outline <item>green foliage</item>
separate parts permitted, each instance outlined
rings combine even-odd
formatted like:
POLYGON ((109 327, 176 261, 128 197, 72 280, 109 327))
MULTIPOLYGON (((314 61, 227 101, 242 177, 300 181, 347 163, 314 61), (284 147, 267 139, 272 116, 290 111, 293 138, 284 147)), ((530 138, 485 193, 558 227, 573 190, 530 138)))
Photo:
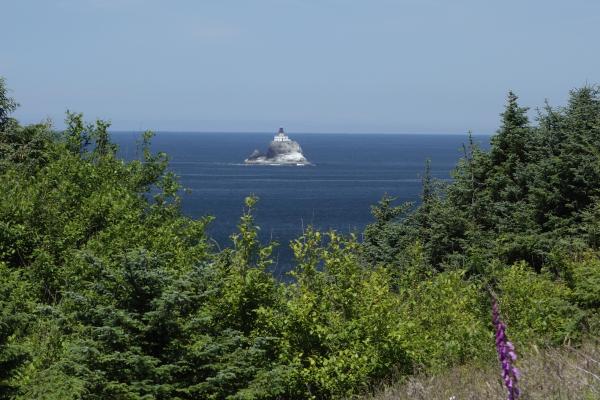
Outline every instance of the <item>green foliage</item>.
POLYGON ((411 208, 411 204, 407 203, 400 206, 392 206, 394 199, 386 194, 377 204, 371 207, 371 213, 375 219, 374 223, 367 226, 364 232, 364 256, 367 263, 375 264, 382 263, 393 263, 402 258, 402 251, 410 242, 416 233, 416 229, 408 224, 400 223, 406 216, 411 208))
MULTIPOLYGON (((375 229, 379 222, 368 227, 366 232, 377 232, 377 243, 394 242, 393 248, 376 256, 391 262, 412 243, 416 231, 424 247, 429 261, 435 269, 442 270, 450 266, 469 266, 469 273, 481 274, 495 258, 508 265, 524 260, 538 271, 550 262, 553 251, 568 242, 596 246, 597 217, 596 204, 598 199, 600 183, 600 95, 598 87, 586 87, 572 91, 567 107, 555 109, 549 106, 539 112, 537 127, 529 125, 526 108, 519 106, 516 95, 509 93, 501 127, 493 138, 489 152, 481 151, 471 139, 454 173, 454 181, 435 196, 431 197, 431 181, 423 182, 427 200, 413 212, 398 220, 387 223, 385 229, 375 229), (471 254, 477 254, 485 265, 477 267, 470 260, 471 254)), ((366 240, 367 254, 374 252, 373 240, 366 240)), ((399 269, 402 261, 394 263, 399 269)))
POLYGON ((597 253, 588 252, 578 259, 568 261, 566 268, 570 277, 569 281, 572 292, 572 296, 575 304, 579 306, 585 316, 584 321, 584 329, 589 333, 595 335, 600 335, 600 260, 597 253))
POLYGON ((390 290, 390 276, 384 268, 366 268, 360 264, 360 246, 353 237, 344 238, 332 231, 325 235, 308 228, 303 237, 293 242, 292 247, 299 264, 292 273, 296 281, 288 287, 286 304, 282 318, 285 325, 283 335, 288 360, 294 365, 298 365, 295 376, 303 393, 302 398, 324 398, 349 395, 375 379, 384 376, 394 367, 406 371, 410 366, 399 337, 394 333, 400 321, 397 313, 398 299, 390 290))
POLYGON ((14 130, 9 130, 0 134, 0 171, 16 166, 25 171, 31 172, 48 163, 49 159, 53 157, 50 147, 50 142, 53 135, 50 129, 50 125, 46 123, 42 124, 31 125, 24 127, 16 126, 14 130))
POLYGON ((447 271, 427 277, 417 273, 404 282, 402 301, 399 309, 400 317, 403 322, 399 328, 398 335, 403 338, 403 344, 418 370, 440 371, 444 368, 471 360, 489 358, 492 353, 490 330, 486 322, 487 312, 481 306, 485 299, 480 288, 476 283, 464 281, 464 271, 447 271))
POLYGON ((11 398, 11 396, 16 390, 13 379, 18 369, 27 360, 27 355, 26 350, 20 341, 24 330, 29 320, 28 298, 27 287, 21 279, 19 271, 10 271, 5 263, 0 262, 0 276, 2 277, 0 281, 0 399, 11 398))
POLYGON ((84 122, 82 114, 67 112, 65 131, 55 133, 49 123, 21 126, 10 116, 17 106, 0 81, 0 398, 33 399, 266 399, 345 398, 370 389, 378 380, 419 371, 431 372, 474 360, 494 358, 488 289, 498 293, 510 336, 522 345, 576 340, 584 333, 600 333, 600 266, 598 247, 600 232, 600 92, 590 86, 572 92, 567 107, 540 111, 538 126, 530 126, 526 111, 511 92, 490 152, 481 151, 470 137, 450 185, 432 180, 429 161, 425 164, 421 205, 398 205, 387 195, 372 210, 375 221, 365 229, 363 242, 332 232, 323 233, 310 229, 290 244, 297 260, 289 282, 277 282, 269 271, 276 243, 261 244, 253 215, 258 198, 248 197, 236 232, 231 237, 231 247, 215 250, 204 230, 212 218, 192 219, 181 214, 181 187, 176 176, 168 170, 168 156, 151 151, 152 132, 142 133, 138 160, 123 161, 111 140, 107 121, 84 122))
POLYGON ((546 274, 538 274, 522 262, 509 268, 504 268, 498 271, 498 289, 500 293, 500 305, 502 313, 508 328, 508 335, 518 343, 522 345, 532 341, 539 343, 560 343, 570 339, 577 335, 577 325, 581 317, 581 312, 570 300, 572 293, 565 283, 557 280, 546 274))
POLYGON ((492 149, 490 155, 494 166, 502 169, 502 173, 509 176, 513 175, 520 164, 527 161, 528 142, 528 137, 531 133, 527 113, 528 109, 519 106, 517 102, 518 98, 511 90, 507 97, 507 103, 504 111, 501 115, 502 119, 502 124, 500 129, 492 140, 492 149))
POLYGON ((0 134, 4 133, 14 126, 15 122, 10 116, 12 112, 13 112, 18 108, 19 104, 13 98, 8 95, 8 90, 5 85, 5 79, 2 77, 0 77, 0 134))
POLYGON ((277 362, 279 339, 270 333, 269 324, 274 323, 268 317, 281 299, 281 288, 266 269, 272 263, 271 256, 274 243, 262 247, 258 241, 258 229, 254 224, 252 212, 258 198, 250 197, 245 200, 247 208, 240 221, 238 233, 232 236, 233 248, 225 250, 216 256, 213 262, 201 270, 202 299, 204 303, 191 322, 193 328, 190 334, 190 364, 188 368, 195 383, 184 391, 193 398, 220 399, 224 398, 247 399, 277 397, 286 391, 287 383, 282 381, 278 374, 287 372, 277 362))
POLYGON ((34 312, 35 323, 30 326, 27 336, 24 341, 24 345, 29 349, 30 362, 19 371, 18 379, 19 392, 16 399, 28 399, 35 398, 52 400, 65 399, 80 399, 88 392, 85 387, 86 383, 81 376, 81 372, 86 369, 75 356, 74 352, 77 348, 70 343, 64 335, 60 326, 63 320, 57 310, 51 307, 40 307, 34 312))
POLYGON ((573 294, 579 304, 587 308, 597 309, 600 308, 600 261, 596 255, 589 253, 582 260, 571 262, 570 267, 573 279, 573 294))

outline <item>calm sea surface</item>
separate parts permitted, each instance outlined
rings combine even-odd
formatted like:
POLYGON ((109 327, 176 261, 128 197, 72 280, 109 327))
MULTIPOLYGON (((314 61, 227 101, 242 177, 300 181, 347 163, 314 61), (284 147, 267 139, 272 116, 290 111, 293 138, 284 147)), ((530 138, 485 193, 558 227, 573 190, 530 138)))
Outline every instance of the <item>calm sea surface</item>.
MULTIPOLYGON (((265 150, 273 137, 273 133, 196 133, 158 132, 153 140, 153 150, 169 153, 171 168, 192 193, 183 196, 183 211, 193 217, 211 215, 217 217, 210 229, 211 236, 222 246, 229 245, 229 235, 234 232, 243 208, 244 197, 254 193, 260 198, 256 216, 263 240, 273 239, 279 242, 277 266, 274 271, 278 276, 289 269, 291 258, 288 242, 302 233, 302 228, 311 225, 323 230, 334 229, 344 233, 359 232, 372 220, 369 207, 387 193, 397 198, 399 202, 418 201, 426 158, 432 160, 432 175, 437 179, 450 180, 451 171, 462 154, 462 145, 467 139, 466 135, 308 134, 290 134, 291 138, 299 142, 306 156, 316 166, 245 166, 242 161, 255 149, 265 150)), ((117 132, 112 136, 119 145, 123 156, 130 159, 137 157, 136 142, 140 137, 139 133, 117 132)), ((474 139, 486 148, 489 137, 481 136, 474 139)))

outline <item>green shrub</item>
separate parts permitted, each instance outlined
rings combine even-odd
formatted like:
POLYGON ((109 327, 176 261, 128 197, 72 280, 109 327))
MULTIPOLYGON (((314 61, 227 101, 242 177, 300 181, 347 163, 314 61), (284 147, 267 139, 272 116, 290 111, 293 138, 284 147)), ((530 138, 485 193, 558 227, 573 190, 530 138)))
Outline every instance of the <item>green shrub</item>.
POLYGON ((439 371, 451 365, 459 364, 468 360, 488 357, 493 352, 491 331, 486 320, 488 316, 481 309, 482 298, 480 287, 475 283, 464 280, 464 271, 447 271, 425 278, 403 283, 410 285, 405 291, 400 302, 399 310, 401 321, 397 333, 411 358, 419 369, 439 371))
POLYGON ((588 332, 594 335, 600 335, 600 259, 597 253, 588 252, 579 259, 568 262, 567 267, 570 273, 572 290, 572 297, 574 301, 582 310, 585 316, 583 321, 584 327, 588 332))
POLYGON ((521 345, 529 343, 560 343, 571 338, 577 334, 577 325, 581 317, 581 310, 570 301, 572 292, 564 282, 553 279, 549 274, 537 273, 523 262, 501 269, 497 272, 500 307, 502 315, 507 326, 508 335, 512 340, 521 345))
POLYGON ((303 398, 324 398, 345 396, 367 388, 374 379, 384 377, 395 368, 405 371, 409 369, 410 363, 403 348, 401 339, 395 332, 399 323, 398 298, 390 290, 390 275, 385 269, 364 267, 360 262, 360 246, 353 237, 345 238, 332 231, 325 235, 309 229, 302 238, 292 244, 298 263, 293 275, 297 281, 289 285, 287 292, 288 299, 281 317, 284 321, 282 333, 288 362, 296 368, 295 377, 303 398))

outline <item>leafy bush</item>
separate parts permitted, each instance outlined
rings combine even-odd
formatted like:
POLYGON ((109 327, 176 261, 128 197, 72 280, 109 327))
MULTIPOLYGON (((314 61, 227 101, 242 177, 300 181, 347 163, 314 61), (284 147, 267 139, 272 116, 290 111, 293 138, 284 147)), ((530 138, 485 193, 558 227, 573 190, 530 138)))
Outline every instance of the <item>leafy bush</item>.
POLYGON ((578 334, 577 325, 582 316, 579 308, 571 302, 572 291, 563 281, 553 279, 550 275, 537 273, 524 263, 522 262, 508 268, 503 268, 498 271, 498 287, 500 298, 500 307, 507 326, 508 335, 517 343, 523 345, 527 343, 543 343, 548 342, 556 344, 571 339, 578 334))
POLYGON ((302 237, 291 244, 299 264, 293 272, 294 282, 287 287, 285 307, 274 316, 279 320, 286 362, 294 369, 298 395, 302 398, 316 398, 344 396, 365 388, 372 380, 386 375, 393 368, 407 370, 409 361, 394 330, 398 324, 397 299, 390 291, 390 276, 384 268, 366 268, 360 264, 360 246, 354 237, 345 238, 332 231, 325 235, 309 228, 302 237))
POLYGON ((589 334, 600 335, 600 260, 597 254, 588 252, 579 259, 572 260, 568 263, 567 268, 570 274, 571 280, 572 296, 574 303, 578 305, 585 317, 583 320, 584 328, 589 334))
POLYGON ((490 358, 493 350, 490 344, 492 340, 491 332, 486 320, 487 315, 481 306, 485 299, 477 283, 463 280, 465 271, 448 271, 436 274, 426 279, 414 280, 405 290, 400 302, 399 311, 402 322, 397 333, 403 340, 403 344, 419 369, 440 371, 449 366, 459 364, 469 360, 490 358))

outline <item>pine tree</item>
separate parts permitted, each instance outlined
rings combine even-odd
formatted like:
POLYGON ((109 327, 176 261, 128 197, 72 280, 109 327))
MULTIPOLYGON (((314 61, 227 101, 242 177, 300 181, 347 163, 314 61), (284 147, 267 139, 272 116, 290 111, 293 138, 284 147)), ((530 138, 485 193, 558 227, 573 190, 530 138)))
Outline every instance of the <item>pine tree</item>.
POLYGON ((0 77, 0 133, 5 131, 8 127, 14 120, 10 116, 17 108, 19 105, 13 98, 8 96, 8 90, 5 85, 5 81, 3 77, 0 77))
POLYGON ((417 215, 417 219, 420 233, 419 238, 423 243, 427 243, 430 241, 431 233, 431 218, 434 196, 433 182, 431 175, 431 160, 427 159, 426 161, 424 174, 422 179, 421 206, 417 215))
POLYGON ((509 90, 505 111, 501 114, 502 120, 502 126, 492 140, 492 149, 491 154, 494 165, 509 164, 508 169, 508 173, 513 172, 514 165, 516 161, 525 161, 526 157, 526 148, 529 132, 530 134, 529 121, 527 115, 528 108, 519 106, 517 102, 518 96, 509 90))

